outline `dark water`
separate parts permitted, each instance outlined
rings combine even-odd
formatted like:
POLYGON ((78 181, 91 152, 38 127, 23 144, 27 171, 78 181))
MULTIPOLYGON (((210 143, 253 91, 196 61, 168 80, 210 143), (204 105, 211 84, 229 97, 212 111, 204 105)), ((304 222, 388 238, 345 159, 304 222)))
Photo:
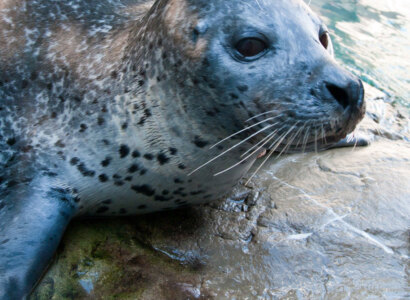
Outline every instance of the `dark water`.
POLYGON ((335 47, 336 57, 340 60, 365 81, 390 95, 392 99, 410 107, 410 0, 338 0, 334 1, 324 0, 312 0, 310 4, 314 11, 321 15, 330 29, 335 47))

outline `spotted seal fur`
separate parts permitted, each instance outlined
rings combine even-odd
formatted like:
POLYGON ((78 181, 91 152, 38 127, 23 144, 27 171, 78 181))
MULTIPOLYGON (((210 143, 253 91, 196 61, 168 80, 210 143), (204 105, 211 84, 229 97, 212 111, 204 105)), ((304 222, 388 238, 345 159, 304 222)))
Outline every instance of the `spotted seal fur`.
POLYGON ((136 214, 170 209, 213 200, 230 190, 264 151, 285 152, 328 148, 351 132, 364 115, 363 89, 360 80, 337 65, 332 55, 332 46, 325 26, 305 4, 298 0, 223 1, 219 0, 158 0, 154 2, 139 0, 74 0, 64 1, 28 0, 0 0, 0 287, 0 299, 18 299, 26 296, 41 276, 57 246, 67 224, 75 216, 107 216, 136 214))

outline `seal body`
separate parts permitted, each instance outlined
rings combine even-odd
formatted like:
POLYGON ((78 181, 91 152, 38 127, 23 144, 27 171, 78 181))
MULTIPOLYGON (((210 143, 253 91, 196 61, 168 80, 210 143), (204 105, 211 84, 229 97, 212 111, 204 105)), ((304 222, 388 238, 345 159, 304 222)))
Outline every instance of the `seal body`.
POLYGON ((359 79, 337 66, 332 56, 332 47, 324 25, 301 1, 205 1, 201 0, 109 1, 74 0, 70 1, 21 0, 16 1, 0 0, 0 225, 0 299, 27 295, 41 274, 56 247, 65 227, 74 216, 128 215, 176 208, 216 199, 230 190, 264 150, 287 152, 327 148, 351 132, 364 115, 363 89, 359 79))

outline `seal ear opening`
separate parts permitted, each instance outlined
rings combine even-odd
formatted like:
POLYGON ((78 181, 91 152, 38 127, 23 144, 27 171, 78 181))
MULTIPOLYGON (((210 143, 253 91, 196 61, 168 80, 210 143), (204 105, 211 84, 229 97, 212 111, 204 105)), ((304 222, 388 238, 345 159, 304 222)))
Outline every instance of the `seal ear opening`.
POLYGON ((193 28, 192 33, 192 41, 196 44, 200 36, 205 34, 206 33, 208 29, 208 25, 203 22, 198 22, 198 24, 193 28))

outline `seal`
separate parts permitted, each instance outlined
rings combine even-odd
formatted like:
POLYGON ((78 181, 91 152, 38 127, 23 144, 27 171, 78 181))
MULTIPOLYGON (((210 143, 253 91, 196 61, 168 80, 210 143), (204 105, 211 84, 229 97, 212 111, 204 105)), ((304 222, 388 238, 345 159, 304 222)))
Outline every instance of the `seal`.
POLYGON ((33 0, 0 0, 0 291, 0 299, 19 299, 28 295, 46 268, 68 223, 76 216, 107 216, 130 215, 172 209, 213 200, 228 192, 249 169, 256 159, 264 154, 319 150, 329 148, 353 130, 364 114, 363 87, 359 79, 336 64, 329 34, 324 24, 303 2, 296 0, 221 1, 217 0, 158 0, 154 2, 134 0, 81 0, 59 1, 33 0))

